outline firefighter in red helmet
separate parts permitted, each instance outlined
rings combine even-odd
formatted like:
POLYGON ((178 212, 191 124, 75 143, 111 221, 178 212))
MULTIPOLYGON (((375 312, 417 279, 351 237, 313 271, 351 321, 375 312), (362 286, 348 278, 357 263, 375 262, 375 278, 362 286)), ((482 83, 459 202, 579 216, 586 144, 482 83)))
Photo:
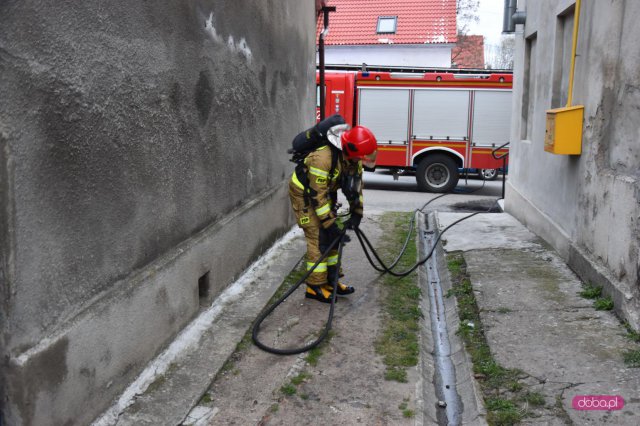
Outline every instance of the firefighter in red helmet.
MULTIPOLYGON (((363 166, 374 168, 377 149, 377 140, 368 128, 361 126, 350 128, 338 114, 319 123, 311 129, 301 133, 294 141, 294 150, 296 145, 296 140, 308 143, 312 147, 299 162, 290 180, 289 189, 290 200, 298 225, 303 229, 307 245, 306 262, 307 270, 312 269, 323 253, 340 234, 345 226, 358 227, 363 215, 362 180, 363 166), (350 218, 344 225, 337 217, 337 189, 341 189, 350 206, 350 218)), ((307 278, 306 297, 323 302, 331 302, 333 288, 329 283, 328 277, 334 275, 338 260, 337 244, 324 260, 316 266, 307 278)), ((355 291, 353 287, 338 282, 337 295, 348 295, 355 291)))

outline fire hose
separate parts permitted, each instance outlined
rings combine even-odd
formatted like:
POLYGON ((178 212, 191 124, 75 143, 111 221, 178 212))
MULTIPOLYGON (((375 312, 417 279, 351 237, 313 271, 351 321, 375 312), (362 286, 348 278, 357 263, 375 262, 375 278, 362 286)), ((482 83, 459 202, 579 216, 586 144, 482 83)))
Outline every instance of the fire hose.
MULTIPOLYGON (((252 339, 255 345, 264 351, 278 355, 293 355, 308 351, 319 345, 326 337, 331 329, 337 293, 337 288, 342 255, 346 232, 346 227, 331 243, 311 268, 290 288, 276 301, 259 315, 254 323, 252 330, 252 339), (329 276, 329 281, 333 288, 328 318, 324 328, 319 337, 307 345, 297 348, 272 348, 259 340, 260 327, 264 320, 301 285, 322 261, 327 258, 329 253, 338 244, 338 261, 333 276, 329 276)), ((430 252, 422 259, 406 271, 400 272, 393 271, 405 252, 412 235, 415 223, 416 212, 421 212, 432 202, 448 194, 443 194, 431 199, 420 208, 415 210, 410 223, 410 228, 402 248, 396 259, 388 267, 382 260, 362 230, 358 227, 353 229, 360 243, 369 262, 376 271, 389 274, 396 277, 404 277, 410 274, 427 261, 432 256, 438 242, 446 231, 457 224, 482 212, 476 212, 461 218, 451 223, 440 232, 430 252), (372 255, 378 263, 373 262, 372 255)), ((487 212, 491 210, 493 206, 487 212)))

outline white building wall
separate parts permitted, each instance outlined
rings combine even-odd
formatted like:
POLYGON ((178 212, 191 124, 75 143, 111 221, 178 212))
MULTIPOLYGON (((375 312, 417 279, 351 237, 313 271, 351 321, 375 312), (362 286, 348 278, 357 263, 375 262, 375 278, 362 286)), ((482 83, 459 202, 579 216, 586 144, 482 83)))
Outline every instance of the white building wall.
POLYGON ((633 0, 606 2, 595 0, 582 0, 573 99, 573 105, 584 105, 582 154, 578 156, 553 155, 544 151, 546 110, 565 105, 569 74, 570 39, 574 21, 573 12, 574 0, 538 0, 525 2, 520 0, 517 8, 526 11, 526 24, 517 28, 514 73, 514 110, 511 134, 510 172, 505 204, 507 210, 552 244, 582 278, 591 284, 604 286, 606 293, 612 295, 617 309, 636 328, 640 328, 640 135, 638 124, 640 105, 640 54, 635 42, 640 36, 640 27, 633 23, 640 21, 640 2, 633 0))
POLYGON ((325 64, 343 64, 356 65, 364 63, 371 65, 400 66, 425 67, 443 67, 447 68, 451 66, 451 51, 454 44, 432 45, 403 45, 383 44, 385 45, 365 46, 325 46, 325 64))

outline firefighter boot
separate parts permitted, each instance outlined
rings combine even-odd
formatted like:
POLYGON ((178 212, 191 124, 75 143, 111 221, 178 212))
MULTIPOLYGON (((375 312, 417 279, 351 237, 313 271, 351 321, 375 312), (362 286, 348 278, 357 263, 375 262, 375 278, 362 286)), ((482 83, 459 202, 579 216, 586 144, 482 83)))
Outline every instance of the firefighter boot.
MULTIPOLYGON (((337 295, 343 296, 351 294, 355 291, 354 287, 346 285, 338 281, 337 290, 337 295)), ((328 266, 328 277, 335 277, 335 266, 328 266)), ((327 288, 331 293, 333 290, 332 284, 327 284, 325 288, 327 288)), ((342 272, 342 267, 338 272, 338 277, 340 278, 344 276, 342 272)))
POLYGON ((354 293, 355 289, 354 287, 346 285, 340 282, 338 282, 337 290, 337 294, 342 296, 344 295, 348 295, 354 293))
POLYGON ((319 285, 315 286, 307 284, 305 296, 307 298, 314 299, 324 303, 331 303, 332 299, 332 287, 326 284, 324 285, 319 285))

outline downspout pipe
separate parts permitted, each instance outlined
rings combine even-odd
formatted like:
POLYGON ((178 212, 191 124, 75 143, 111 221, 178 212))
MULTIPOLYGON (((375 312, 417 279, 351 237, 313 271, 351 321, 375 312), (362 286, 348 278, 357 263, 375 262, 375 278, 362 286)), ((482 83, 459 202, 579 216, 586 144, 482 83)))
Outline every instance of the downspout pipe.
POLYGON ((512 17, 516 10, 517 2, 516 0, 504 0, 503 24, 503 33, 511 33, 515 31, 515 26, 512 22, 512 17))
POLYGON ((320 121, 324 120, 325 116, 325 68, 324 41, 329 31, 329 13, 335 11, 337 7, 330 7, 324 6, 321 10, 323 14, 323 29, 320 34, 318 43, 319 47, 319 70, 320 114, 320 121))
POLYGON ((503 33, 515 33, 515 25, 520 24, 524 24, 526 20, 526 12, 521 11, 517 11, 517 0, 505 0, 504 12, 503 21, 503 33))
POLYGON ((512 21, 514 25, 514 31, 515 29, 515 25, 524 25, 526 21, 526 12, 522 11, 516 11, 512 16, 512 21))

